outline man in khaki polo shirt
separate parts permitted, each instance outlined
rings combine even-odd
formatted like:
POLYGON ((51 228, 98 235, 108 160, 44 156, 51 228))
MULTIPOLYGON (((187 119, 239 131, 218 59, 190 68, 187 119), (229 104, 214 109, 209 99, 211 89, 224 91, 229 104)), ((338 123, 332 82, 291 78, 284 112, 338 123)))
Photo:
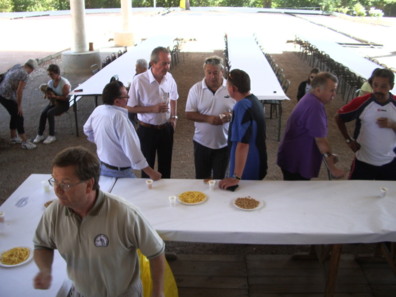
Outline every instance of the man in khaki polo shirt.
POLYGON ((51 272, 54 250, 57 249, 66 262, 68 275, 73 283, 72 296, 85 297, 137 297, 142 295, 142 286, 139 275, 138 257, 136 252, 138 248, 149 259, 153 283, 153 296, 164 297, 163 289, 165 260, 164 253, 165 246, 163 241, 138 210, 126 201, 122 199, 101 191, 98 183, 100 171, 100 164, 98 159, 89 151, 81 147, 71 147, 60 152, 55 158, 52 164, 52 177, 49 181, 55 190, 58 200, 53 202, 46 210, 37 227, 34 239, 35 250, 34 259, 39 269, 38 273, 34 279, 34 288, 39 289, 48 289, 51 284, 51 272))

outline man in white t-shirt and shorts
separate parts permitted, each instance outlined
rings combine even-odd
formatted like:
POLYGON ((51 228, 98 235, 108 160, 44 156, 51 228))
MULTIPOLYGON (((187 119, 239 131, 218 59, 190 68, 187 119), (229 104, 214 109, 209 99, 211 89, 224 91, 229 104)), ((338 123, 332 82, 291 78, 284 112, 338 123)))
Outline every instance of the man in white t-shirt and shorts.
POLYGON ((236 101, 229 96, 226 86, 226 82, 224 78, 224 71, 223 60, 219 57, 213 56, 206 58, 203 67, 205 76, 203 80, 195 84, 190 90, 188 96, 185 110, 187 119, 191 120, 195 122, 195 132, 193 138, 194 149, 195 169, 197 179, 206 179, 210 178, 217 179, 223 179, 228 165, 228 130, 233 108, 236 101))

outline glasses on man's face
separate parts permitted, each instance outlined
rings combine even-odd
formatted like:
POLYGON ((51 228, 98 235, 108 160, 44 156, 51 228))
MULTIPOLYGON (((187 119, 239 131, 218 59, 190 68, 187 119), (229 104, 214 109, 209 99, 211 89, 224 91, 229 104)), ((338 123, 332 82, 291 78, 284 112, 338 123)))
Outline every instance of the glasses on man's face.
POLYGON ((118 99, 128 99, 131 97, 127 96, 122 96, 118 97, 118 99))
POLYGON ((69 183, 60 183, 53 178, 50 178, 48 181, 50 186, 54 187, 56 186, 62 189, 62 190, 66 192, 72 188, 73 187, 84 182, 85 181, 81 181, 73 184, 69 183))

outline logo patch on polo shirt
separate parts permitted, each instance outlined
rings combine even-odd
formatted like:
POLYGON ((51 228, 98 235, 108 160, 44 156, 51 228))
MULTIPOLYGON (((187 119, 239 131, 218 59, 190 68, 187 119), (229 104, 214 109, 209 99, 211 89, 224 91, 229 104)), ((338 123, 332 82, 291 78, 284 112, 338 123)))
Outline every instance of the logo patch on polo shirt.
POLYGON ((109 240, 107 236, 103 234, 100 234, 96 236, 94 240, 94 243, 96 247, 107 247, 109 244, 109 240))

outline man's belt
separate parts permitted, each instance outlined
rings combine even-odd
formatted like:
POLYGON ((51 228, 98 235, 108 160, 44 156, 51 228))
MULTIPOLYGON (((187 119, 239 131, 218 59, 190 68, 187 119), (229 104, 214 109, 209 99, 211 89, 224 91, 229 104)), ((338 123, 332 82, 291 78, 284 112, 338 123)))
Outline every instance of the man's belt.
POLYGON ((121 171, 129 169, 131 169, 131 167, 118 167, 107 164, 101 161, 102 164, 107 168, 113 170, 121 171))
POLYGON ((140 121, 139 120, 139 125, 143 127, 156 129, 159 130, 166 128, 166 126, 169 124, 167 123, 159 125, 154 125, 150 124, 140 121))

